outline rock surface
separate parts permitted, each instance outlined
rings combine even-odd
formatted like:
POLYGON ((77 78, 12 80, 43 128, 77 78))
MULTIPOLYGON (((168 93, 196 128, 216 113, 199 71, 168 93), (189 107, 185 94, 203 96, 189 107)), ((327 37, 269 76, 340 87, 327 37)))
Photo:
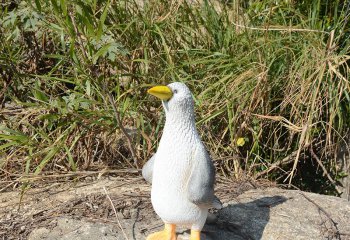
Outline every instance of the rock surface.
MULTIPOLYGON (((307 240, 318 239, 350 239, 350 203, 339 198, 295 191, 272 188, 263 190, 251 190, 239 196, 235 199, 225 204, 225 207, 217 213, 217 222, 214 224, 207 224, 203 231, 203 239, 212 240, 236 239, 239 240, 259 239, 274 240, 280 239, 287 240, 303 239, 307 240)), ((125 239, 122 233, 113 225, 97 223, 91 223, 80 220, 76 220, 63 218, 57 220, 57 225, 50 231, 44 228, 40 228, 33 231, 29 236, 29 240, 50 239, 54 240, 63 239, 77 240, 100 239, 125 239)), ((128 239, 143 239, 146 237, 140 233, 140 229, 137 229, 137 233, 133 232, 132 221, 122 220, 121 224, 125 229, 128 239)), ((180 233, 179 239, 188 239, 188 231, 180 233)))
MULTIPOLYGON (((162 222, 154 212, 150 200, 150 186, 139 178, 126 179, 120 178, 97 180, 92 178, 90 183, 81 183, 72 186, 54 187, 28 191, 22 201, 21 208, 18 210, 19 192, 9 192, 0 194, 0 239, 56 240, 61 239, 77 240, 128 239, 143 240, 149 234, 162 228, 162 222)), ((216 213, 216 223, 206 224, 202 232, 203 236, 202 240, 253 240, 264 239, 268 240, 311 239, 333 239, 350 240, 350 202, 340 198, 296 191, 273 188, 254 189, 253 185, 246 187, 236 183, 223 181, 226 185, 218 184, 217 193, 224 204, 224 208, 216 213)), ((178 228, 179 240, 189 239, 189 230, 178 228)))
POLYGON ((76 220, 68 218, 60 218, 53 220, 56 226, 51 230, 47 228, 43 227, 36 229, 29 235, 28 239, 34 239, 67 240, 79 239, 82 240, 103 239, 108 240, 114 240, 118 238, 118 233, 114 227, 108 224, 96 223, 87 222, 83 220, 76 220))
POLYGON ((251 190, 241 195, 236 199, 229 202, 227 206, 220 211, 218 215, 219 220, 217 224, 211 227, 214 233, 209 233, 210 239, 262 239, 271 240, 284 239, 282 240, 307 239, 350 239, 350 202, 339 198, 290 190, 283 190, 275 188, 261 190, 251 190))

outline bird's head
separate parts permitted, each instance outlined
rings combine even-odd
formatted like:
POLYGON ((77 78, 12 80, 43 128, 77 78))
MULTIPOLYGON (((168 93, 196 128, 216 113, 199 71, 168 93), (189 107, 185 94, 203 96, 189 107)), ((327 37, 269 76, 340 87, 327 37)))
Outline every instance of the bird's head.
POLYGON ((193 113, 193 100, 191 92, 187 86, 183 83, 179 82, 175 82, 165 86, 157 86, 153 87, 146 92, 157 97, 162 100, 167 116, 168 114, 175 115, 180 114, 183 116, 187 116, 192 117, 193 113))

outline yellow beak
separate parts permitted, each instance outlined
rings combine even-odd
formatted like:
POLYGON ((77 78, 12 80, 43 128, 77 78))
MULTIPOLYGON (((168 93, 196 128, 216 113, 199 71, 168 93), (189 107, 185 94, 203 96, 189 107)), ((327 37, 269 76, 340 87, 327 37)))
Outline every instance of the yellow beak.
POLYGON ((150 88, 147 92, 152 95, 157 97, 162 100, 168 100, 172 97, 173 93, 171 89, 169 87, 165 86, 157 86, 150 88))

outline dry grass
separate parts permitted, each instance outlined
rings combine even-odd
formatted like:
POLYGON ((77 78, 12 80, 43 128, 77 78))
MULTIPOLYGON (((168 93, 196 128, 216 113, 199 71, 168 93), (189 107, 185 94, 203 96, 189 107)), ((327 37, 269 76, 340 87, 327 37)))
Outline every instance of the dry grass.
POLYGON ((131 168, 144 163, 156 149, 164 120, 160 104, 146 95, 145 91, 150 85, 178 81, 184 82, 192 89, 196 103, 197 126, 221 173, 228 176, 239 177, 243 175, 264 177, 296 185, 303 189, 311 189, 310 184, 321 185, 319 192, 335 193, 337 181, 346 175, 337 167, 334 157, 349 124, 349 75, 348 7, 344 1, 314 1, 311 9, 307 3, 265 1, 235 2, 229 4, 183 1, 150 2, 141 6, 133 1, 81 2, 54 1, 12 2, 2 5, 1 22, 0 73, 2 77, 0 96, 0 164, 4 181, 12 181, 14 174, 41 174, 46 171, 62 172, 111 168, 131 168), (306 180, 302 169, 306 164, 319 183, 306 180), (125 133, 130 134, 135 151, 132 157, 125 133), (244 138, 245 143, 242 147, 236 144, 237 138, 244 138), (112 96, 116 111, 110 103, 107 96, 112 96))

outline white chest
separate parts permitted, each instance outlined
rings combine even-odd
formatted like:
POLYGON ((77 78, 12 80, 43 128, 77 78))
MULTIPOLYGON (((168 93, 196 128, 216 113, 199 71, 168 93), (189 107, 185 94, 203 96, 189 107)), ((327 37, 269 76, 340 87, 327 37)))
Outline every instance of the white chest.
POLYGON ((152 191, 152 203, 154 208, 157 213, 163 220, 171 223, 175 223, 177 222, 182 225, 191 224, 197 221, 203 213, 202 212, 204 211, 187 199, 187 183, 191 173, 192 168, 191 163, 193 159, 196 147, 196 145, 201 143, 195 139, 195 136, 180 140, 176 139, 170 134, 168 135, 164 135, 157 151, 153 170, 152 191))

